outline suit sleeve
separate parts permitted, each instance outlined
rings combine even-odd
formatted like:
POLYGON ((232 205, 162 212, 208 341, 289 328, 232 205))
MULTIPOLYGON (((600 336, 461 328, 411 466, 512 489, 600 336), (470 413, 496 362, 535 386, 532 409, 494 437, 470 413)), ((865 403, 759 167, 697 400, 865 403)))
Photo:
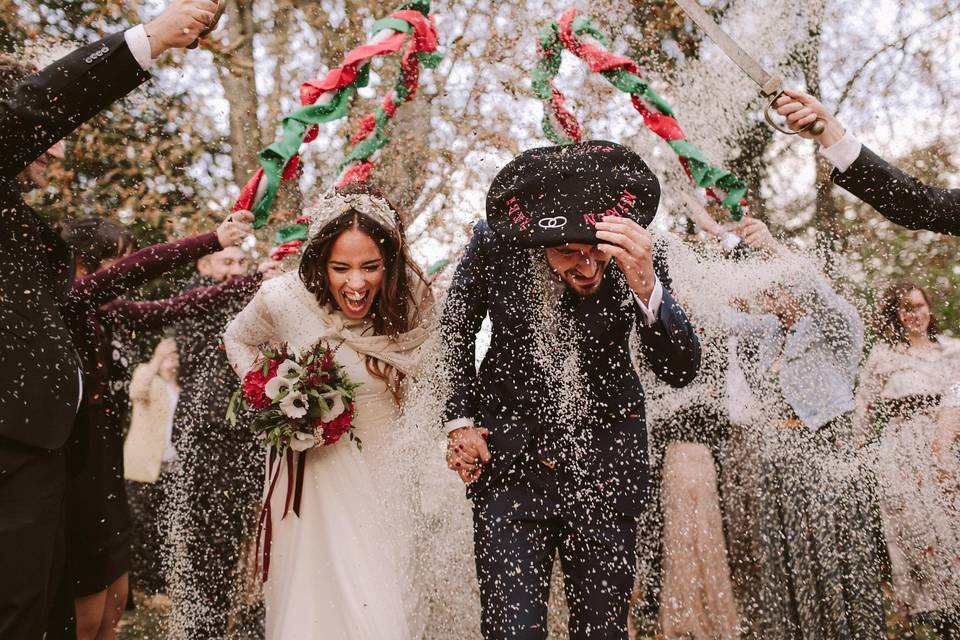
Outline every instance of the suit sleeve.
POLYGON ((122 31, 80 48, 27 78, 8 93, 0 94, 0 175, 14 177, 46 150, 103 109, 132 91, 150 77, 131 54, 122 31))
POLYGON ((845 172, 833 171, 834 182, 873 207, 890 220, 909 229, 924 229, 952 235, 960 235, 960 189, 948 189, 929 186, 886 162, 864 145, 857 160, 845 172))
POLYGON ((474 227, 474 232, 454 275, 440 321, 440 329, 445 351, 446 367, 449 373, 452 389, 446 405, 445 421, 476 417, 478 409, 478 398, 476 360, 476 336, 487 313, 487 295, 489 276, 489 268, 485 247, 489 230, 485 222, 481 221, 474 227))
POLYGON ((646 327, 643 318, 638 315, 637 322, 637 332, 640 340, 641 352, 657 377, 673 387, 683 387, 693 381, 699 371, 701 358, 700 344, 695 331, 683 309, 673 298, 669 290, 671 282, 665 259, 658 257, 655 261, 657 275, 663 288, 663 295, 656 322, 646 327))
POLYGON ((109 302, 129 291, 180 266, 190 263, 205 255, 219 251, 221 247, 214 231, 209 233, 177 241, 150 246, 133 253, 107 269, 76 279, 70 295, 72 305, 98 306, 109 302))
POLYGON ((144 301, 116 300, 109 305, 107 311, 127 328, 143 330, 158 330, 187 319, 199 318, 212 313, 224 306, 229 306, 246 298, 255 291, 261 280, 259 274, 231 279, 217 285, 192 289, 178 296, 169 299, 144 301))

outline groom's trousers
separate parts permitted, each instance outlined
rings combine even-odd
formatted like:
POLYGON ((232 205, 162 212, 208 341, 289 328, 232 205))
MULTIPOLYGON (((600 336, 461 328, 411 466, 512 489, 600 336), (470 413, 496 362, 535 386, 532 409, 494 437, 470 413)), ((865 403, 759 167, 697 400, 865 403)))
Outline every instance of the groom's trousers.
POLYGON ((569 631, 571 640, 626 640, 629 599, 634 582, 636 560, 637 518, 617 512, 586 482, 582 474, 573 473, 566 465, 541 460, 532 450, 520 457, 502 479, 474 500, 474 541, 482 610, 482 632, 486 640, 543 639, 547 637, 547 609, 550 579, 555 557, 559 556, 564 576, 564 588, 570 612, 569 631))

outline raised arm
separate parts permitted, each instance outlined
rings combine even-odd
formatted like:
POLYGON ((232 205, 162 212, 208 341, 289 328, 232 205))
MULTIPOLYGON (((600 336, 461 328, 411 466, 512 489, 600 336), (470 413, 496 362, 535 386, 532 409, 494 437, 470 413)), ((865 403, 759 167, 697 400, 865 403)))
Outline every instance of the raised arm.
POLYGON ((117 100, 132 91, 149 78, 149 74, 138 64, 127 43, 124 33, 116 33, 76 50, 38 72, 28 77, 13 90, 0 98, 0 168, 2 175, 9 177, 15 176, 45 151, 84 122, 117 100))
POLYGON ((216 252, 227 246, 238 246, 250 232, 249 223, 252 219, 252 214, 242 211, 233 213, 224 220, 216 231, 185 239, 146 247, 122 259, 110 267, 76 279, 71 294, 71 306, 98 306, 109 302, 129 291, 180 266, 193 262, 205 255, 216 252))
POLYGON ((673 299, 669 289, 671 281, 665 260, 657 260, 657 276, 662 288, 662 295, 655 323, 647 325, 640 317, 637 323, 637 333, 640 340, 641 352, 658 378, 674 387, 682 387, 690 383, 696 376, 699 370, 701 358, 700 344, 695 331, 681 306, 673 299))
POLYGON ((220 284, 190 290, 175 297, 161 300, 137 301, 118 299, 110 303, 106 310, 108 314, 118 322, 128 328, 144 330, 158 330, 186 319, 202 317, 225 305, 230 306, 247 298, 257 290, 261 281, 260 273, 246 276, 233 278, 220 284))
POLYGON ((216 252, 222 248, 214 231, 202 235, 171 242, 154 245, 137 251, 108 268, 76 279, 71 294, 71 298, 77 299, 86 305, 94 306, 104 304, 176 268, 190 263, 205 255, 216 252))
POLYGON ((909 229, 924 229, 952 235, 960 235, 960 189, 947 189, 928 185, 888 163, 868 148, 861 145, 860 152, 852 164, 844 171, 835 168, 832 174, 834 182, 865 202, 891 221, 909 229))
POLYGON ((213 0, 173 0, 164 12, 148 24, 108 36, 74 51, 27 78, 11 91, 0 95, 0 175, 14 177, 42 153, 97 113, 132 91, 149 78, 145 70, 155 58, 168 49, 186 46, 195 40, 202 31, 214 25, 217 3, 213 0))
POLYGON ((801 136, 815 139, 820 145, 820 152, 835 168, 832 175, 834 182, 865 202, 895 223, 910 229, 924 229, 952 235, 960 235, 960 189, 948 189, 929 186, 888 163, 862 144, 841 126, 838 120, 817 100, 808 94, 787 90, 777 102, 777 111, 787 119, 787 124, 796 131, 818 118, 828 123, 822 134, 815 136, 808 132, 800 132, 801 136))

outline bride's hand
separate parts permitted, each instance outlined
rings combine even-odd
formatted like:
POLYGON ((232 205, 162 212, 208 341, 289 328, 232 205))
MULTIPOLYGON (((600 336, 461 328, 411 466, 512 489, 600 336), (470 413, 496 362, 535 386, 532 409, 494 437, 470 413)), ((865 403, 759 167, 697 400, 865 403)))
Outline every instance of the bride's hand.
POLYGON ((447 462, 449 468, 457 472, 463 482, 468 484, 479 478, 483 465, 491 461, 491 455, 485 441, 490 431, 481 427, 463 427, 448 433, 447 462))

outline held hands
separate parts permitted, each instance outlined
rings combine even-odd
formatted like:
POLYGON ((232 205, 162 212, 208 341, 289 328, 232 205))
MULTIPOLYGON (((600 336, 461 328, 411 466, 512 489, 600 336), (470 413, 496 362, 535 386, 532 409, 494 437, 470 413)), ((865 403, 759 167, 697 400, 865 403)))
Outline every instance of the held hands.
POLYGON ((485 441, 490 431, 481 427, 463 427, 448 433, 447 462, 449 469, 457 472, 463 482, 468 484, 478 479, 482 470, 482 465, 490 462, 491 455, 485 441))
POLYGON ((626 278, 631 290, 647 305, 655 287, 656 277, 652 257, 653 241, 649 232, 633 220, 623 217, 618 218, 608 217, 596 225, 598 239, 604 241, 596 247, 611 258, 615 258, 626 278))
POLYGON ((229 215, 218 227, 216 232, 219 243, 224 248, 232 246, 239 246, 243 241, 251 232, 250 222, 255 218, 250 211, 238 211, 229 215))
POLYGON ((789 90, 784 90, 784 94, 777 99, 774 104, 777 113, 786 118, 786 123, 791 130, 797 132, 802 137, 808 139, 814 139, 824 147, 828 147, 840 140, 845 132, 843 128, 833 115, 827 111, 820 101, 805 93, 789 90), (800 130, 814 122, 818 118, 823 120, 826 124, 823 132, 819 135, 815 135, 809 131, 800 130))
POLYGON ((218 8, 218 2, 214 0, 172 0, 169 6, 155 19, 144 25, 151 47, 151 57, 156 58, 168 49, 175 48, 184 48, 215 27, 218 8))

